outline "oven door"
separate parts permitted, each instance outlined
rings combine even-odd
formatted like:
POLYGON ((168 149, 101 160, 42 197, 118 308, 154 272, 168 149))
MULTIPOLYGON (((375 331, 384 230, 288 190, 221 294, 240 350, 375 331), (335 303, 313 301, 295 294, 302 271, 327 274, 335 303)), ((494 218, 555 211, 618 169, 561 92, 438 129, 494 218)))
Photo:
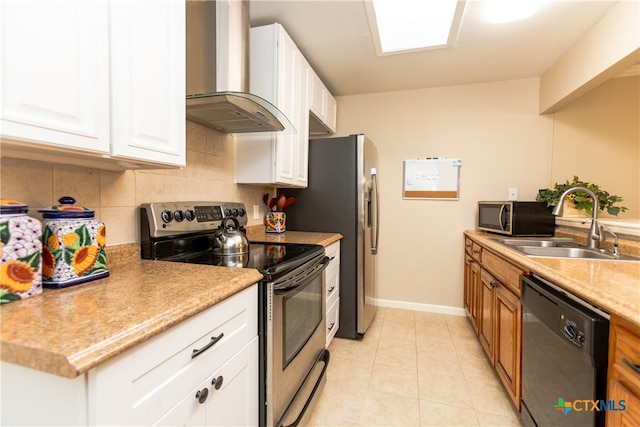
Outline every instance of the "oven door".
POLYGON ((268 291, 267 317, 266 321, 267 367, 266 389, 267 399, 267 426, 299 425, 306 412, 310 412, 312 405, 317 397, 319 387, 324 380, 324 374, 328 361, 328 354, 324 356, 326 339, 325 326, 325 313, 326 309, 324 283, 324 272, 330 259, 323 255, 303 265, 276 281, 267 283, 268 291))

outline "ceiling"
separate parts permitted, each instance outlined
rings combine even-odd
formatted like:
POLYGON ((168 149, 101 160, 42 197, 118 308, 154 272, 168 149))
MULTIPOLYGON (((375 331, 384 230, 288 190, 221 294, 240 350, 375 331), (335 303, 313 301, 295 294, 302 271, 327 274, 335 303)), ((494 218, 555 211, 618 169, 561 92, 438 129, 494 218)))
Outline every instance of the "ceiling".
POLYGON ((608 0, 589 1, 567 0, 549 0, 534 17, 513 23, 492 24, 484 19, 486 3, 481 0, 467 0, 456 45, 452 48, 377 57, 371 37, 363 0, 251 0, 251 26, 257 26, 278 22, 282 24, 312 67, 335 96, 392 91, 537 77, 550 67, 586 32, 615 5, 616 1, 608 0))

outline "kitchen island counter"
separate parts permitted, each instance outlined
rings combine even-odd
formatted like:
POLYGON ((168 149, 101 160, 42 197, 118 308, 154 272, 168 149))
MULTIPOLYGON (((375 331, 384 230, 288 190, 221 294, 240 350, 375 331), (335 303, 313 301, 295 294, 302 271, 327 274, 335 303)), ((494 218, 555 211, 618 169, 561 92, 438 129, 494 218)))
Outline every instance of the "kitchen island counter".
POLYGON ((0 360, 64 377, 75 378, 116 355, 180 323, 261 280, 263 275, 253 269, 238 269, 212 266, 145 260, 134 250, 125 254, 117 253, 110 256, 109 271, 111 275, 107 278, 63 289, 45 289, 41 295, 4 305, 0 308, 0 360))
POLYGON ((616 314, 640 327, 640 262, 559 258, 529 257, 507 247, 496 240, 505 238, 480 231, 470 230, 463 233, 468 237, 501 256, 556 284, 562 288, 598 307, 610 314, 616 314))

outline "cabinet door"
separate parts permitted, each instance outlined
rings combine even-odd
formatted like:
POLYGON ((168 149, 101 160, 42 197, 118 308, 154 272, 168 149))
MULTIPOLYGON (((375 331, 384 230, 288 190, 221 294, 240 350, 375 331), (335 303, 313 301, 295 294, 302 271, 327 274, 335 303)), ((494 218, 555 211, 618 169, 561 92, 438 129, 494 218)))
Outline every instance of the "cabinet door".
POLYGON ((327 91, 327 110, 326 119, 325 123, 327 128, 332 132, 330 133, 335 133, 337 125, 337 102, 335 98, 327 91))
POLYGON ((185 112, 185 1, 146 2, 138 1, 118 1, 111 3, 111 60, 113 117, 112 122, 112 142, 111 153, 113 157, 140 160, 175 166, 184 166, 186 154, 185 112))
POLYGON ((21 145, 37 147, 67 148, 101 154, 109 153, 110 136, 109 121, 109 83, 108 4, 104 2, 54 1, 5 1, 0 3, 2 47, 1 133, 3 137, 16 141, 21 145))
POLYGON ((522 326, 522 307, 519 298, 503 285, 496 287, 495 298, 495 368, 499 377, 518 410, 520 410, 521 382, 521 348, 522 326))
POLYGON ((298 73, 299 76, 297 110, 297 136, 295 148, 296 155, 295 164, 294 186, 299 187, 306 188, 308 184, 308 154, 309 140, 308 136, 309 122, 309 82, 311 71, 309 64, 303 56, 299 53, 299 63, 300 65, 298 73))
POLYGON ((478 298, 479 307, 478 312, 478 331, 480 343, 489 357, 493 365, 494 361, 494 311, 495 289, 498 285, 494 278, 482 269, 478 298))
POLYGON ((609 381, 609 389, 608 400, 613 401, 618 410, 607 411, 606 416, 606 425, 613 427, 636 427, 640 425, 640 397, 631 391, 618 380, 609 381), (624 402, 624 409, 623 411, 620 402, 624 402))
POLYGON ((467 314, 477 334, 478 331, 478 323, 477 319, 478 303, 477 297, 478 297, 479 278, 480 274, 480 268, 476 261, 467 253, 465 251, 464 278, 464 306, 467 314))
POLYGON ((206 403, 206 426, 257 426, 259 417, 258 412, 259 402, 258 387, 259 383, 258 370, 258 337, 255 337, 246 347, 223 366, 209 379, 209 396, 206 403))

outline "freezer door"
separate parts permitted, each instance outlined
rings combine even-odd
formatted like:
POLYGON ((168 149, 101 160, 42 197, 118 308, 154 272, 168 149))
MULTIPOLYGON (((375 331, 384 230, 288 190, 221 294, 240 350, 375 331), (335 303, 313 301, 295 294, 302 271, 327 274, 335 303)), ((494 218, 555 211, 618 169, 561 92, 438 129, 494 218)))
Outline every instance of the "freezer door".
POLYGON ((378 159, 375 145, 363 135, 358 135, 358 154, 357 158, 358 164, 359 221, 358 240, 359 247, 358 254, 359 271, 364 272, 358 279, 358 313, 357 330, 358 334, 364 334, 375 316, 376 309, 375 302, 375 266, 375 256, 377 252, 379 239, 379 202, 377 164, 378 159))

